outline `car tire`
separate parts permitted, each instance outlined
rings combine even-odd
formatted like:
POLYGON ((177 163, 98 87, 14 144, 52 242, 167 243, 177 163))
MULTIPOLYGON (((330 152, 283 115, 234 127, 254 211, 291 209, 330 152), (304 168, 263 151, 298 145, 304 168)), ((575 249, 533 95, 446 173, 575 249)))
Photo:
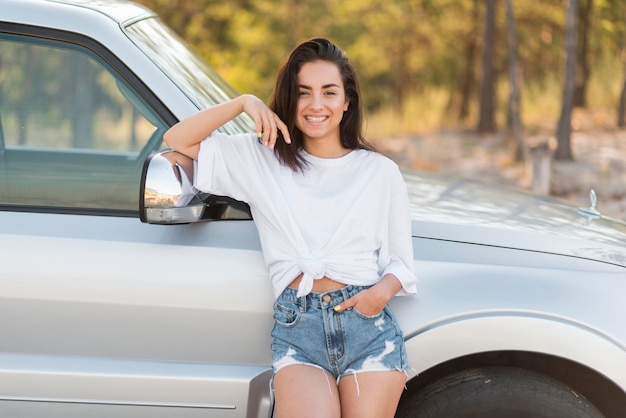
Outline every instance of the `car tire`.
POLYGON ((431 383, 422 389, 410 395, 399 406, 396 418, 471 418, 476 417, 527 418, 602 418, 603 414, 584 397, 561 382, 536 372, 518 368, 506 367, 487 367, 465 370, 451 374, 431 383))

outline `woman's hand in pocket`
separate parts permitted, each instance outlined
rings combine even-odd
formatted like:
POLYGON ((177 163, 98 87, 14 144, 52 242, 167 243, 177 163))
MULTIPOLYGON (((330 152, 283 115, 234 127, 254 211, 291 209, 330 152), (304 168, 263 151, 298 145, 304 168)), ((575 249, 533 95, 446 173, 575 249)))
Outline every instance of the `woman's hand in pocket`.
POLYGON ((387 274, 375 285, 357 294, 338 305, 334 308, 337 312, 351 308, 355 308, 360 313, 367 316, 376 316, 381 312, 389 301, 400 290, 401 285, 397 278, 393 275, 387 274))

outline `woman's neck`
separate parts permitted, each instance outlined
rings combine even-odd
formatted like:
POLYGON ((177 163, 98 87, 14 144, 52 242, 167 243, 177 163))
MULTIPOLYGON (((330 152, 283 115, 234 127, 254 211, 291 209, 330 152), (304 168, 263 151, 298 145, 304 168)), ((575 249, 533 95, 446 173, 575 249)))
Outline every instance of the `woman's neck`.
POLYGON ((352 150, 343 147, 339 141, 327 141, 319 139, 313 139, 305 138, 303 142, 303 149, 309 154, 319 158, 339 158, 348 154, 352 150))

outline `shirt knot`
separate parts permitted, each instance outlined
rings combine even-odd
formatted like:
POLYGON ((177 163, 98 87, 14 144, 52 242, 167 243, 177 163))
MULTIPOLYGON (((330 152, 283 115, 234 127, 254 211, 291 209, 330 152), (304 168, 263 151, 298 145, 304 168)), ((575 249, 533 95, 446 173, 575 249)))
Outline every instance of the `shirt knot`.
POLYGON ((300 284, 298 288, 297 296, 301 297, 309 294, 313 287, 313 280, 324 278, 325 266, 320 260, 313 258, 308 258, 302 257, 298 259, 298 267, 303 273, 300 284))

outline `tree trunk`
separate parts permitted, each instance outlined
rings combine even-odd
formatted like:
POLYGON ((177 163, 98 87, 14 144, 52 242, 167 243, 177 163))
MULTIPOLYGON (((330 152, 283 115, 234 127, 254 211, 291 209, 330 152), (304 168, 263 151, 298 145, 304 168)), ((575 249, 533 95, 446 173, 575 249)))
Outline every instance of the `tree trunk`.
MULTIPOLYGON (((621 54, 621 59, 623 67, 623 76, 622 86, 619 99, 617 111, 617 125, 620 129, 626 127, 626 31, 623 37, 622 49, 621 54)), ((623 19, 626 19, 626 4, 622 5, 623 15, 623 19)))
POLYGON ((557 129, 557 148, 555 154, 555 159, 560 160, 573 160, 571 148, 571 118, 574 100, 575 75, 576 65, 576 33, 578 0, 567 0, 565 45, 566 47, 566 59, 564 71, 564 79, 562 101, 562 107, 557 129))
POLYGON ((516 148, 515 157, 517 161, 523 160, 526 154, 521 121, 520 110, 521 95, 520 90, 518 70, 517 51, 517 42, 515 22, 512 0, 506 0, 506 12, 507 40, 509 55, 509 77, 510 93, 508 110, 507 115, 507 127, 516 144, 516 148))
POLYGON ((578 15, 579 17, 578 32, 580 36, 578 44, 577 67, 574 97, 574 107, 579 107, 584 108, 587 106, 586 93, 591 71, 588 54, 589 46, 589 33, 590 33, 593 8, 593 0, 577 0, 580 2, 578 15))
POLYGON ((474 26, 471 32, 467 37, 465 41, 465 70, 462 77, 459 90, 461 94, 459 109, 459 119, 462 121, 466 120, 469 116, 471 98, 475 89, 476 80, 475 73, 475 65, 478 40, 477 32, 479 23, 478 0, 473 0, 473 8, 472 19, 474 26))
POLYGON ((626 110, 626 65, 625 63, 623 73, 624 73, 622 86, 619 99, 617 113, 617 125, 620 129, 626 127, 626 114, 625 116, 626 110))
POLYGON ((496 0, 486 0, 485 28, 483 38, 482 73, 482 77, 480 89, 479 112, 478 132, 482 133, 495 131, 495 121, 494 117, 495 109, 495 75, 493 60, 494 62, 495 36, 495 14, 496 0))
POLYGON ((393 59, 395 68, 394 85, 394 95, 392 103, 393 107, 398 114, 402 114, 408 93, 412 90, 410 73, 408 71, 408 51, 404 43, 399 43, 393 59))

